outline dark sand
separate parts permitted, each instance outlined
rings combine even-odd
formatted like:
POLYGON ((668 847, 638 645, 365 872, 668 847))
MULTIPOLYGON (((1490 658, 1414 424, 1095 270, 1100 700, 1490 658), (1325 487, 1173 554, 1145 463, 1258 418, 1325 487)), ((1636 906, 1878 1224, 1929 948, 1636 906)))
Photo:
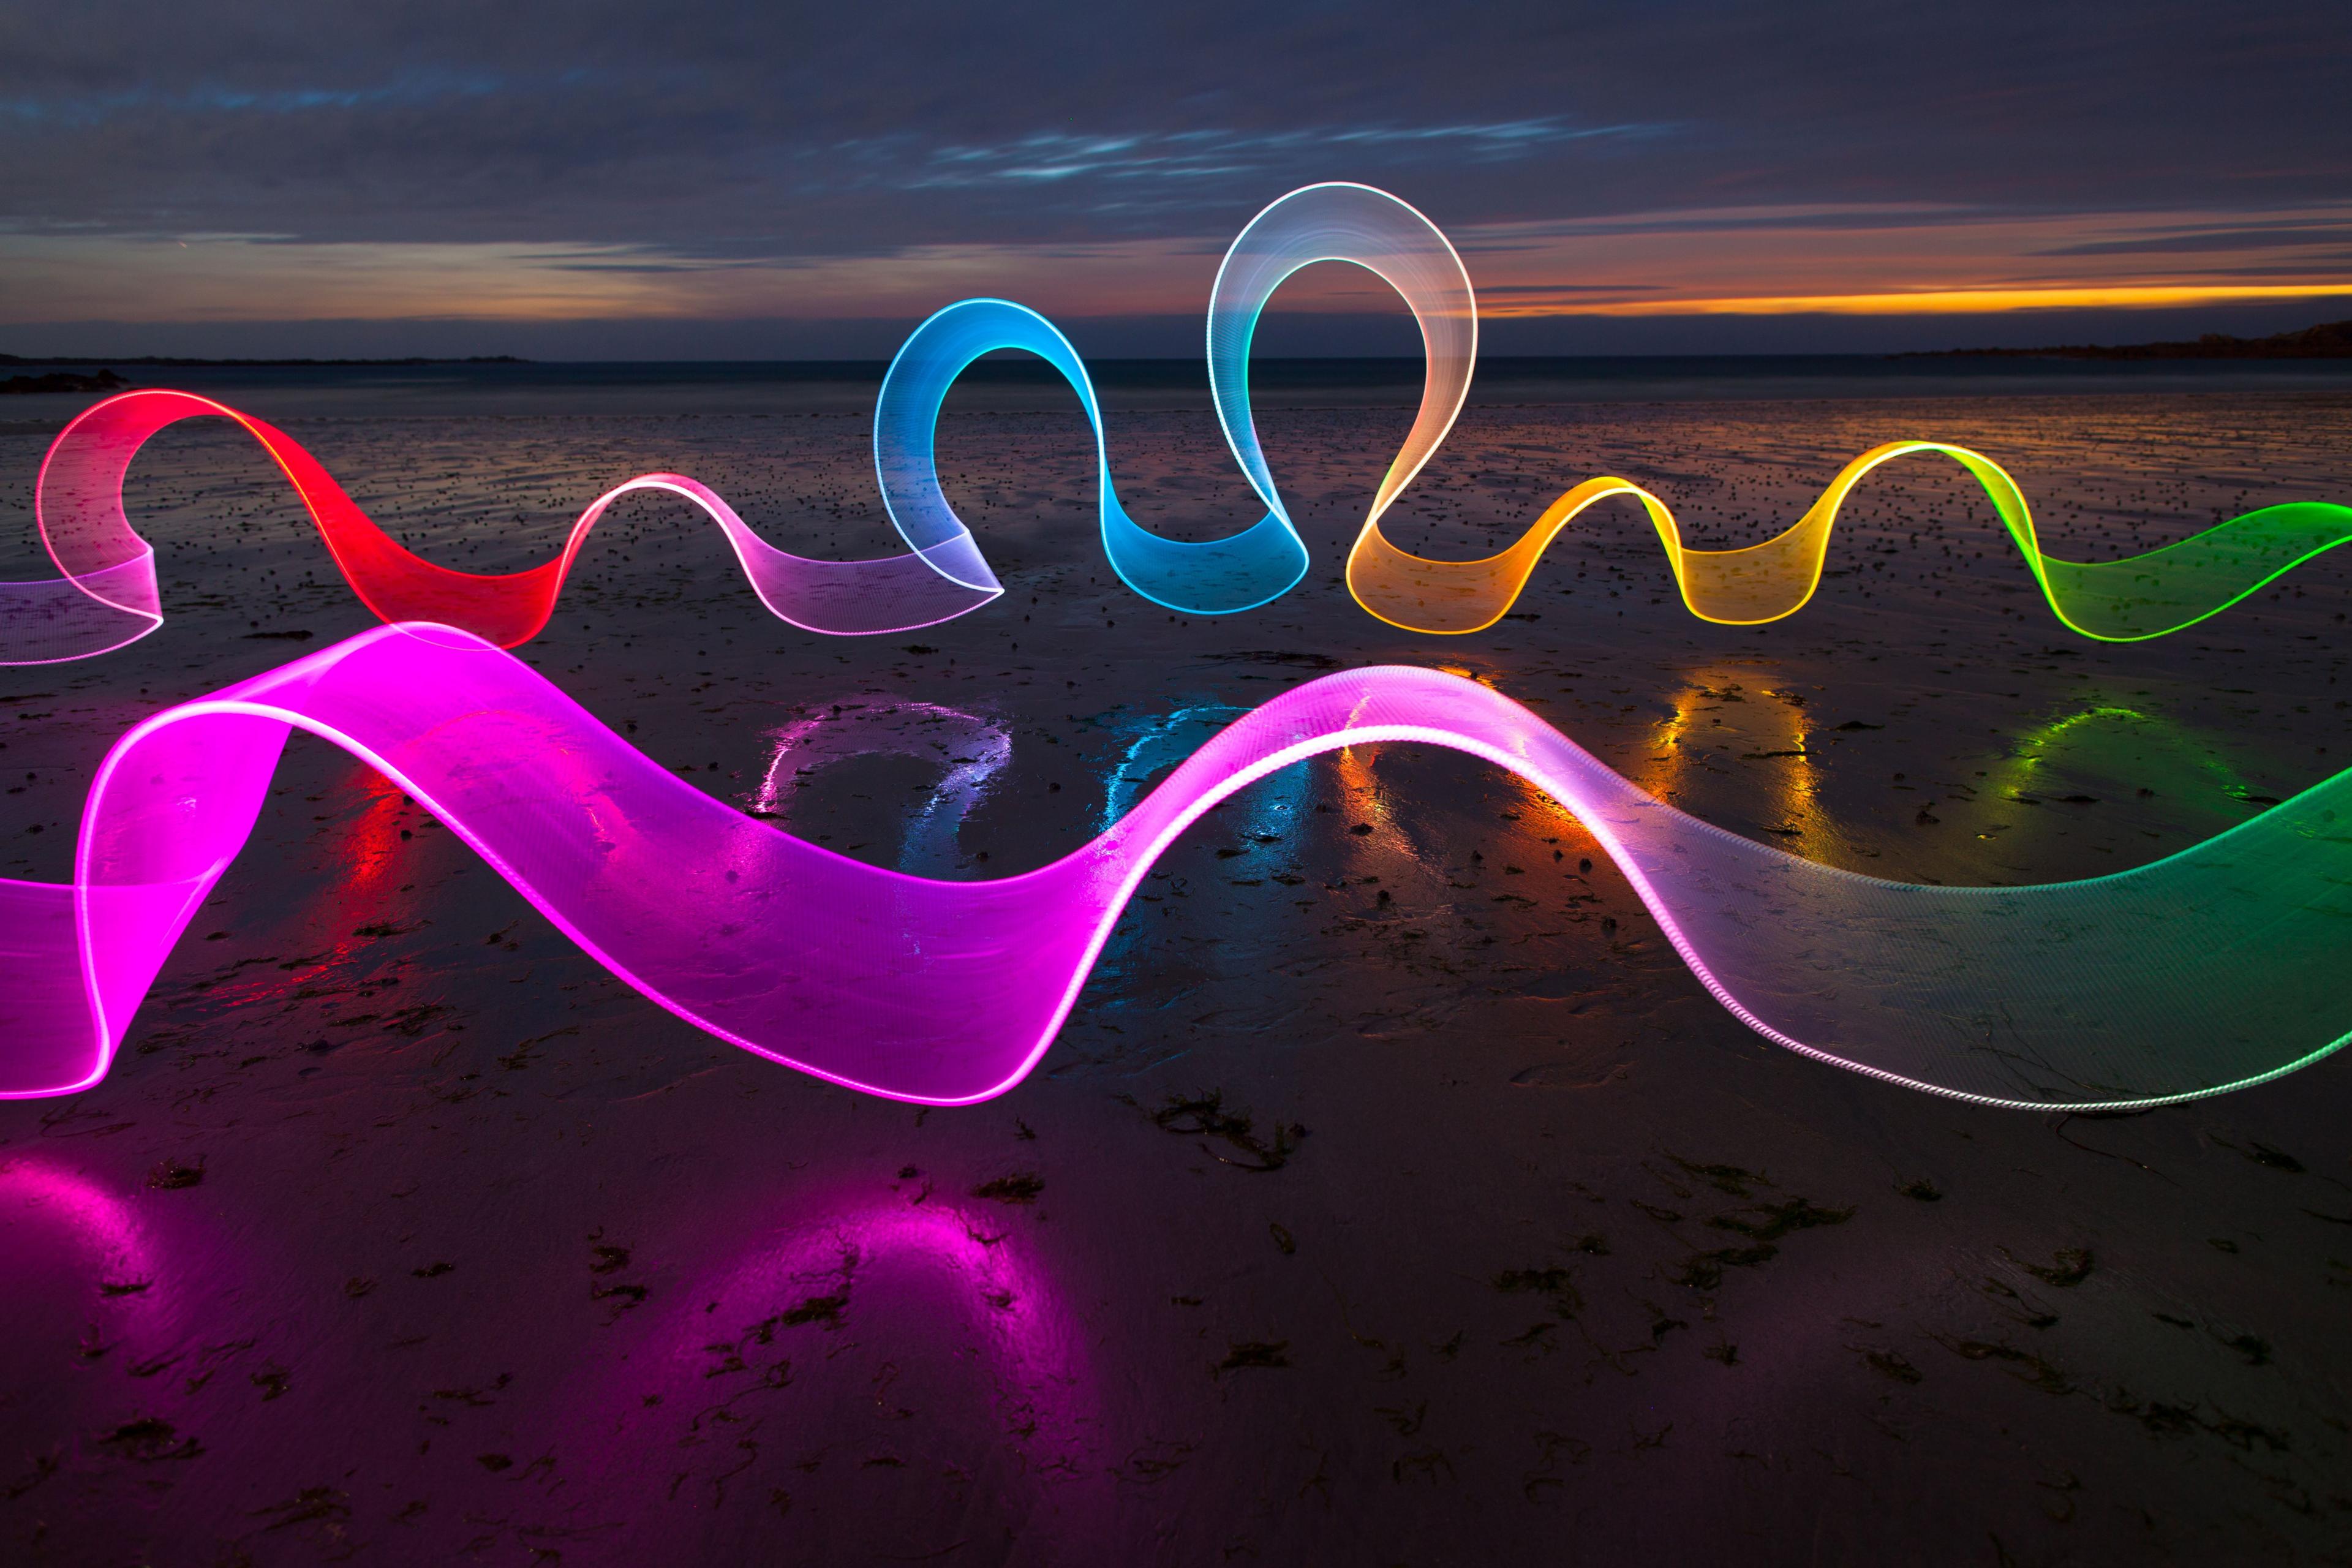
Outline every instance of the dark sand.
MULTIPOLYGON (((1710 1002, 1579 827, 1517 781, 1460 756, 1391 747, 1311 763, 1213 813, 1160 868, 1035 1078, 990 1106, 929 1112, 852 1094, 713 1043, 606 976, 440 827, 346 755, 298 737, 259 832, 161 979, 110 1079, 84 1096, 0 1108, 0 1557, 20 1563, 647 1563, 2337 1562, 2352 1556, 2346 1314, 2352 1306, 2352 1068, 2341 1060, 2222 1100, 2122 1118, 2032 1117, 1891 1089, 1774 1049, 1710 1002)), ((1068 850, 1223 714, 1338 665, 1424 662, 1492 680, 1647 786, 1727 827, 1878 876, 1990 883, 2100 875, 2186 847, 2352 762, 2342 654, 2352 578, 2331 558, 2219 619, 2153 646, 2103 647, 2063 633, 1958 469, 1915 458, 1869 486, 1811 607, 1762 630, 1692 620, 1632 508, 1601 515, 1557 550, 1513 621, 1464 639, 1391 632, 1347 599, 1337 563, 1405 410, 1286 411, 1264 423, 1318 565, 1293 597, 1229 620, 1176 619, 1118 587, 1098 555, 1076 416, 958 408, 943 432, 949 483, 1013 592, 962 622, 885 639, 821 639, 767 620, 711 528, 651 497, 616 507, 531 662, 697 784, 856 856, 942 875, 1000 876, 1068 850)), ((1583 475, 1612 470, 1658 489, 1716 545, 1760 538, 1795 516, 1846 456, 1899 435, 1972 444, 2012 467, 2061 553, 2121 553, 2268 500, 2347 498, 2352 396, 2322 394, 1478 408, 1401 510, 1402 542, 1482 553, 1583 475)), ((123 654, 2 678, 0 875, 62 879, 92 767, 134 718, 370 625, 258 451, 217 429, 180 428, 134 469, 134 511, 163 549, 169 623, 123 654)), ((887 550, 858 416, 287 419, 364 504, 436 558, 483 571, 541 560, 591 494, 642 468, 697 475, 781 543, 851 556, 887 550)), ((1223 532, 1255 516, 1205 415, 1113 410, 1123 493, 1143 521, 1223 532)), ((0 519, 18 540, 49 424, 0 428, 0 519)))

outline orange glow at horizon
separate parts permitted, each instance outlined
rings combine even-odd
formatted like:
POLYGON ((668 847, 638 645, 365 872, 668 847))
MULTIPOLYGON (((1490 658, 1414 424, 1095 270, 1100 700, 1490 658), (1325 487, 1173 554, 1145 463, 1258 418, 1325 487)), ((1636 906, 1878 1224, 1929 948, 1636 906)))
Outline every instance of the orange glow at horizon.
POLYGON ((1575 295, 1550 301, 1534 299, 1480 303, 1480 316, 1486 319, 1532 319, 1573 316, 1770 315, 1812 313, 1850 314, 1969 314, 2060 309, 2158 309, 2213 303, 2268 301, 2352 296, 2352 281, 2286 285, 2190 284, 2028 288, 1973 288, 1834 294, 1806 294, 1596 302, 1575 295))

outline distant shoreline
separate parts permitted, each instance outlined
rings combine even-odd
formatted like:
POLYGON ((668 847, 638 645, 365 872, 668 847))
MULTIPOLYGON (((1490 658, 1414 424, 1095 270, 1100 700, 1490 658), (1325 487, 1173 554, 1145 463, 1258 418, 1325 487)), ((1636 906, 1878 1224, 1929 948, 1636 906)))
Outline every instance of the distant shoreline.
POLYGON ((25 356, 0 353, 0 365, 128 365, 180 367, 392 367, 457 364, 529 364, 536 362, 512 355, 483 355, 458 357, 346 358, 208 358, 163 356, 61 355, 25 356))
POLYGON ((2293 360, 2352 358, 2352 321, 2346 320, 2252 340, 2209 332, 2193 341, 2160 342, 2132 345, 2069 345, 2036 348, 1969 348, 1937 351, 1918 351, 1889 357, 1907 359, 1971 357, 2025 357, 2119 361, 2175 360, 2293 360))

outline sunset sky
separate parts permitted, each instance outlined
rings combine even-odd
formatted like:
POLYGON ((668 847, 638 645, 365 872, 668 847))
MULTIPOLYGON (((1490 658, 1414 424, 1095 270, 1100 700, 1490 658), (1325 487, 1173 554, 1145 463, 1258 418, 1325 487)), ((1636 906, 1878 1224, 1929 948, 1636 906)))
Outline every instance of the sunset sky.
MULTIPOLYGON (((1381 184, 1426 210, 1461 247, 1479 290, 1489 353, 1838 351, 2254 332, 2352 316, 2352 31, 2338 3, 2248 6, 1622 4, 1617 5, 602 5, 99 4, 0 14, 0 353, 521 353, 544 358, 886 356, 915 320, 961 296, 1003 294, 1041 309, 1093 353, 1192 353, 1218 254, 1252 213, 1295 184, 1339 177, 1381 184)), ((1276 353, 1412 352, 1402 312, 1374 279, 1333 266, 1286 289, 1264 346, 1276 353)))

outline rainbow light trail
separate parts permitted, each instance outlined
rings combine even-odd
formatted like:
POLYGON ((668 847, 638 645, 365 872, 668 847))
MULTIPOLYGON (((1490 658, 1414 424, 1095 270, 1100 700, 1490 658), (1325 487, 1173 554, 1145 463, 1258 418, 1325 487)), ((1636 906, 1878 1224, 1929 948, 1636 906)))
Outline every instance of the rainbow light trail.
POLYGON ((1236 237, 1217 274, 1208 313, 1207 367, 1221 427, 1266 514, 1240 533, 1198 543, 1170 540, 1134 522, 1117 500, 1101 409, 1080 356, 1044 316, 1004 300, 965 300, 925 321, 894 359, 877 398, 873 437, 880 493, 908 553, 845 563, 798 556, 766 544, 717 494, 683 475, 643 475, 604 494, 579 517, 558 559, 520 574, 483 576, 440 567, 415 555, 372 523, 314 458, 274 426, 209 400, 165 390, 128 393, 89 408, 56 439, 36 486, 36 518, 60 579, 0 584, 0 663, 47 662, 101 654, 154 630, 163 617, 152 549, 129 524, 121 485, 135 453, 155 431, 187 416, 225 416, 255 436, 286 472, 356 594, 383 619, 450 623, 511 647, 542 628, 589 530, 618 495, 663 489, 697 503, 720 525, 760 597, 779 618, 809 629, 843 635, 907 630, 971 612, 1003 592, 970 528, 947 501, 936 467, 935 431, 943 397, 971 362, 999 349, 1034 353, 1059 371, 1076 393, 1095 437, 1099 527, 1109 564, 1139 595, 1185 614, 1232 614, 1272 602, 1303 579, 1311 557, 1286 508, 1257 436, 1248 389, 1249 348, 1261 313, 1285 279, 1315 261, 1343 260, 1374 271, 1403 298, 1423 334, 1425 383, 1415 422, 1376 490, 1346 563, 1349 590, 1370 614, 1408 631, 1465 635, 1495 625, 1522 593, 1552 540, 1588 508, 1613 497, 1633 499, 1654 524, 1686 606, 1707 621, 1753 626, 1791 616, 1817 591, 1838 511, 1861 479, 1897 457, 1935 453, 1960 464, 1982 487, 2057 618, 2077 633, 2103 640, 2137 640, 2178 631, 2239 602, 2305 560, 2352 540, 2352 507, 2307 500, 2262 508, 2152 552, 2108 562, 2072 562, 2044 553, 2024 496, 1999 464, 1966 448, 1921 439, 1885 443, 1853 459, 1797 522, 1765 542, 1724 552, 1690 549, 1664 500, 1623 478, 1594 477, 1562 493, 1512 547, 1479 561, 1431 560, 1397 548, 1381 531, 1381 520, 1444 442, 1465 401, 1476 357, 1477 308, 1466 269, 1444 236, 1413 207, 1370 186, 1331 183, 1300 189, 1269 205, 1236 237))
POLYGON ((2284 1074, 2338 1047, 2352 1022, 2339 957, 2352 903, 2352 771, 2190 849, 2121 875, 2039 887, 1965 889, 1891 883, 1818 865, 1717 829, 1650 797, 1514 701, 1458 676, 1389 666, 1327 676, 1275 699, 1216 733, 1093 842, 1037 871, 986 882, 935 881, 849 860, 712 799, 648 758, 520 660, 466 631, 414 623, 374 629, 136 724, 109 752, 89 792, 69 886, 0 879, 0 1090, 12 1098, 69 1093, 100 1080, 166 956, 258 820, 283 742, 295 728, 323 737, 378 770, 462 837, 584 951, 654 1001, 710 1034, 799 1069, 875 1094, 940 1105, 1003 1094, 1034 1068, 1065 1019, 1122 909, 1160 855, 1202 813, 1250 783, 1318 753, 1371 743, 1415 742, 1459 749, 1513 772, 1575 814, 1616 861, 1699 981, 1744 1024, 1787 1047, 1885 1080, 1982 1103, 2028 1108, 2126 1109, 2209 1095, 2284 1074))

